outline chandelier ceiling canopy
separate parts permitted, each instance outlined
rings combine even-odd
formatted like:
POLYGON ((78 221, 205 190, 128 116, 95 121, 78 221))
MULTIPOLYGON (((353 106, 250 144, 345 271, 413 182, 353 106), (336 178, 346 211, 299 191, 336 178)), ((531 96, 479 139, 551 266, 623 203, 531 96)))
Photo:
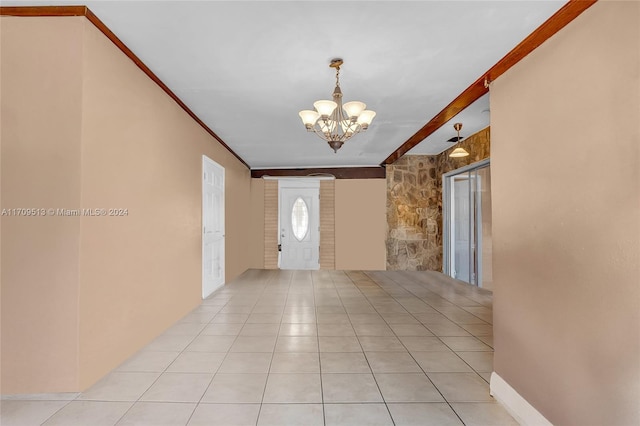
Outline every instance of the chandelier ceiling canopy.
POLYGON ((336 69, 336 85, 333 94, 333 100, 320 100, 313 103, 315 110, 302 110, 299 114, 307 131, 313 132, 327 142, 334 152, 341 148, 345 141, 361 131, 366 131, 376 114, 373 110, 366 110, 366 104, 359 101, 351 101, 343 104, 339 78, 340 67, 343 63, 343 59, 333 59, 329 66, 336 69))

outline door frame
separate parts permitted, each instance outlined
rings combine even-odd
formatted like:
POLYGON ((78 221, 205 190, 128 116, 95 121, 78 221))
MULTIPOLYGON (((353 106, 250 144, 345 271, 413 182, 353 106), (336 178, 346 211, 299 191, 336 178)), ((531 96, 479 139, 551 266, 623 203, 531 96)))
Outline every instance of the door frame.
MULTIPOLYGON (((278 178, 278 245, 280 248, 282 243, 281 236, 282 222, 281 224, 282 206, 283 200, 281 195, 283 189, 291 188, 292 189, 313 189, 318 191, 318 198, 315 209, 316 216, 318 220, 317 226, 309 229, 309 231, 315 234, 318 245, 320 248, 320 201, 319 197, 320 189, 320 177, 306 177, 302 178, 278 178)), ((282 251, 278 249, 278 268, 281 269, 282 265, 282 251)), ((309 270, 320 270, 320 249, 318 251, 317 267, 309 270)))
POLYGON ((205 238, 204 219, 207 212, 205 211, 206 207, 204 200, 205 194, 205 188, 204 181, 202 181, 201 196, 201 225, 200 229, 201 241, 201 265, 202 279, 201 283, 202 297, 204 299, 209 296, 219 288, 223 286, 226 281, 226 234, 225 206, 226 190, 226 183, 225 168, 210 158, 202 154, 202 167, 200 176, 204 180, 205 164, 221 171, 222 177, 222 190, 221 205, 219 206, 222 225, 222 239, 223 243, 221 247, 220 259, 222 271, 221 276, 222 284, 214 287, 211 291, 205 294, 205 261, 204 257, 205 249, 205 238))
MULTIPOLYGON (((452 195, 450 186, 453 182, 453 176, 490 166, 490 157, 443 174, 442 179, 443 209, 443 268, 442 272, 447 275, 452 276, 451 273, 452 262, 451 258, 452 252, 452 246, 451 237, 453 229, 451 218, 452 195)), ((475 257, 477 271, 474 282, 470 284, 482 287, 482 222, 481 197, 474 197, 470 190, 470 209, 473 208, 474 212, 474 219, 476 223, 480 223, 480 226, 475 226, 474 235, 475 249, 472 257, 470 254, 470 260, 475 257)), ((478 193, 479 180, 476 179, 476 189, 475 193, 478 193)))

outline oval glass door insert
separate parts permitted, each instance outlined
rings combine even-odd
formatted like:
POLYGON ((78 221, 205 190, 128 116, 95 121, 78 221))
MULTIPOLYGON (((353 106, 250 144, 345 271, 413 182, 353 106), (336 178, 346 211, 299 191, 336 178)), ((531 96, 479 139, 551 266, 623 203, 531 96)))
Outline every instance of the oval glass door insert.
POLYGON ((307 205, 305 201, 300 197, 298 197, 293 204, 291 219, 291 224, 293 233, 295 237, 298 241, 302 241, 308 233, 309 227, 309 213, 307 205))

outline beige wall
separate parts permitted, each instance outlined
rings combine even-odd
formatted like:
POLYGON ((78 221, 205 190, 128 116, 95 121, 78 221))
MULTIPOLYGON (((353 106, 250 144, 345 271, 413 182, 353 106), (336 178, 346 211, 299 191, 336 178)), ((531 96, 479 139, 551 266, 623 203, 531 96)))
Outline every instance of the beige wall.
POLYGON ((386 270, 386 250, 385 245, 386 223, 386 179, 345 179, 335 181, 335 238, 336 254, 335 265, 338 270, 352 270, 356 269, 369 270, 386 270))
POLYGON ((2 242, 3 267, 2 303, 13 308, 3 312, 3 376, 3 393, 48 392, 85 389, 197 305, 201 294, 201 166, 203 153, 226 168, 226 277, 228 282, 250 266, 245 249, 249 239, 250 171, 223 148, 85 18, 2 18, 3 87, 16 86, 15 92, 3 93, 3 123, 8 122, 7 114, 25 117, 7 137, 3 126, 2 156, 3 166, 3 207, 14 207, 14 203, 75 208, 127 208, 129 213, 125 217, 35 218, 28 224, 43 227, 35 236, 32 229, 15 228, 2 242), (35 318, 42 309, 51 313, 41 321, 49 325, 66 320, 58 327, 62 336, 50 351, 37 349, 50 339, 47 328, 33 328, 22 312, 32 312, 35 318), (18 71, 11 65, 5 77, 5 60, 13 50, 26 53, 18 71), (53 142, 58 143, 49 157, 33 163, 34 153, 46 154, 53 142), (46 81, 58 68, 69 82, 46 81), (61 128, 66 119, 74 133, 73 138, 61 128), (33 146, 22 148, 25 135, 33 139, 33 146), (39 104, 50 105, 52 111, 33 109, 39 104), (40 367, 40 358, 57 360, 40 367), (29 198, 8 196, 4 194, 29 194, 29 198), (5 345, 5 327, 10 330, 7 339, 12 345, 5 345), (62 103, 71 96, 73 109, 62 103), (24 246, 19 260, 14 249, 24 246), (28 102, 21 102, 27 87, 28 102), (76 56, 61 58, 61 52, 76 56), (51 63, 42 66, 43 56, 51 63), (5 113, 4 102, 12 108, 5 113), (63 113, 76 112, 67 119, 63 113), (17 362, 21 354, 28 356, 17 362))
MULTIPOLYGON (((82 87, 82 37, 84 18, 26 20, 2 17, 0 28, 1 137, 2 208, 63 208, 74 209, 80 207, 80 162, 82 87), (65 48, 52 49, 51 45, 65 48)), ((2 215, 1 220, 2 248, 1 305, 2 393, 23 393, 35 391, 77 391, 78 379, 77 363, 78 321, 77 302, 79 291, 78 261, 79 257, 80 217, 31 217, 2 215)))
POLYGON ((640 288, 638 276, 640 269, 640 122, 640 2, 598 2, 491 85, 494 266, 494 297, 495 371, 555 425, 640 425, 640 288))
POLYGON ((82 200, 84 206, 128 207, 131 213, 125 218, 86 219, 82 221, 80 335, 81 387, 90 384, 198 304, 201 298, 201 167, 203 153, 225 167, 226 193, 226 277, 229 281, 247 269, 246 244, 248 237, 250 179, 248 170, 209 135, 88 21, 85 26, 83 107, 82 200))

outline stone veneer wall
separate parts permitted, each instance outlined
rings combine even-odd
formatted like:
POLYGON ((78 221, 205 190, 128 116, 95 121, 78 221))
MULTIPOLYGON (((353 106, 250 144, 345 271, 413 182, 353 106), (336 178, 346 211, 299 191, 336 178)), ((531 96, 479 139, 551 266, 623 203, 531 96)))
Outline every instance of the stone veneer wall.
POLYGON ((448 172, 489 157, 490 153, 490 128, 486 128, 469 137, 459 144, 471 154, 467 157, 453 158, 447 156, 454 147, 436 156, 416 155, 406 155, 387 167, 387 270, 442 270, 443 246, 442 193, 442 175, 448 172))

